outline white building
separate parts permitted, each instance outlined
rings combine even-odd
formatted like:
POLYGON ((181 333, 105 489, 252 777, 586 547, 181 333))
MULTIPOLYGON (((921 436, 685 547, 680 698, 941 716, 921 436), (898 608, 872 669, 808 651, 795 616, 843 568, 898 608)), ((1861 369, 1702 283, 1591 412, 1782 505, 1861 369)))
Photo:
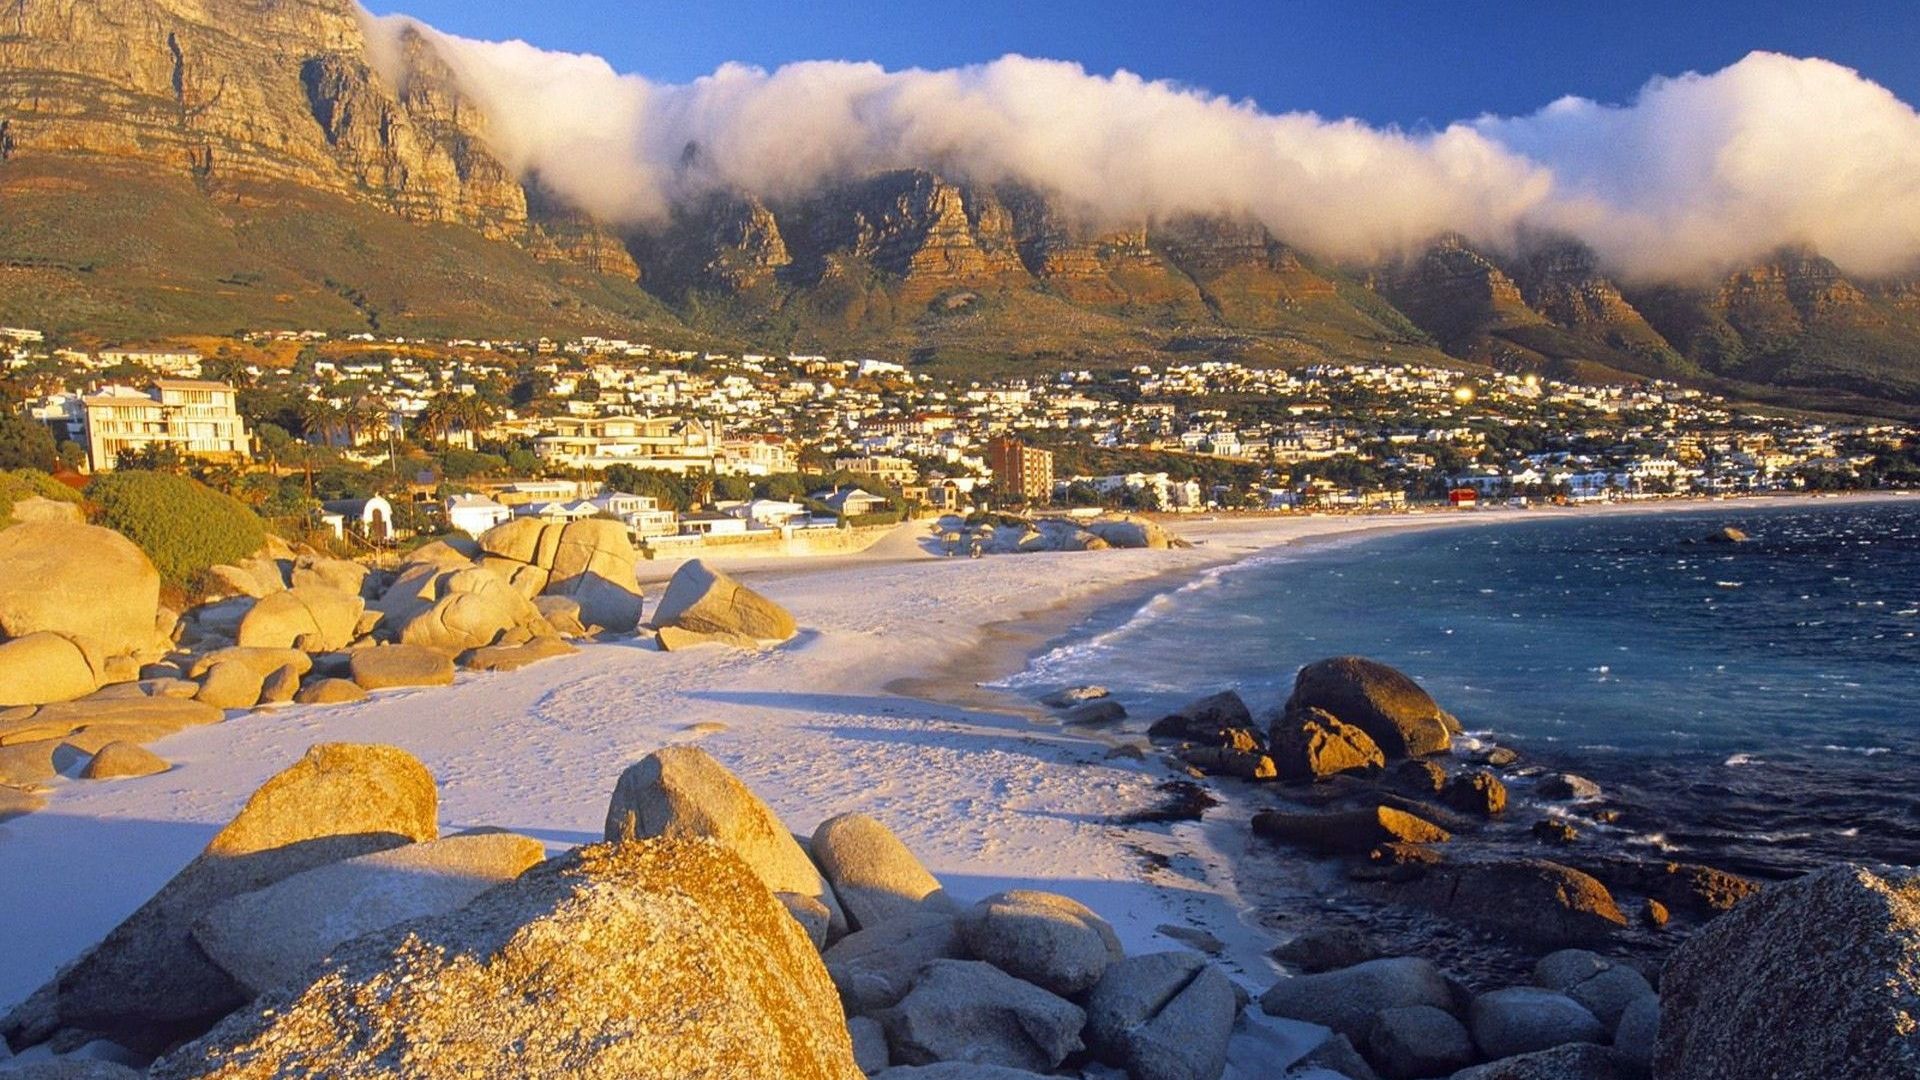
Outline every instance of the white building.
POLYGON ((218 461, 246 461, 250 456, 251 439, 237 410, 236 389, 223 383, 189 380, 159 379, 146 392, 123 386, 108 386, 82 399, 87 450, 94 471, 112 469, 120 456, 158 446, 171 448, 183 455, 218 461))
POLYGON ((471 494, 451 495, 445 502, 446 516, 449 526, 477 538, 489 529, 510 519, 513 515, 512 509, 484 495, 471 494))

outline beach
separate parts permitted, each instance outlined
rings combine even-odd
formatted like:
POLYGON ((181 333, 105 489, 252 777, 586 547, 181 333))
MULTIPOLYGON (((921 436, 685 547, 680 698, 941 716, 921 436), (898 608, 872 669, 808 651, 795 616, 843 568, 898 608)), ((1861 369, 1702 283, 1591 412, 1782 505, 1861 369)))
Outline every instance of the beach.
MULTIPOLYGON (((949 559, 933 554, 922 525, 907 525, 860 554, 722 565, 793 611, 803 630, 792 643, 759 654, 714 648, 664 654, 643 638, 587 644, 580 653, 509 674, 463 674, 452 688, 385 693, 353 705, 260 710, 170 737, 153 745, 175 767, 151 778, 92 783, 55 780, 46 809, 0 826, 0 919, 19 928, 0 974, 0 1008, 21 999, 138 906, 193 857, 263 781, 319 742, 390 743, 416 754, 439 780, 441 832, 494 826, 536 837, 555 852, 601 839, 608 798, 622 769, 661 745, 696 741, 749 784, 799 834, 836 813, 863 811, 886 823, 961 900, 1021 886, 1070 894, 1111 920, 1129 953, 1178 947, 1161 926, 1200 929, 1221 939, 1226 970, 1256 994, 1277 976, 1234 869, 1248 834, 1234 823, 1122 824, 1126 817, 1156 808, 1174 771, 1157 757, 1111 755, 1113 741, 1049 724, 1034 706, 978 686, 1019 669, 1027 657, 1098 612, 1135 604, 1247 555, 1383 530, 1493 527, 1555 510, 1352 517, 1225 517, 1172 524, 1195 547, 949 559)), ((1630 505, 1635 513, 1693 504, 1630 505)))

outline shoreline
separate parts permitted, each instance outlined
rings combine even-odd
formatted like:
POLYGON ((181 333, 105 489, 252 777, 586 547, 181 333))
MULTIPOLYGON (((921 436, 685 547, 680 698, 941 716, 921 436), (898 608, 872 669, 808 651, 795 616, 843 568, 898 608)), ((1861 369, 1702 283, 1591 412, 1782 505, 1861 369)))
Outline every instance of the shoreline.
MULTIPOLYGON (((1246 834, 1222 814, 1201 823, 1116 829, 1115 822, 1162 804, 1170 770, 1157 761, 1109 757, 1097 733, 1034 722, 1032 704, 1009 710, 1013 696, 982 688, 1108 610, 1121 620, 1152 596, 1261 552, 1320 546, 1339 536, 1558 518, 1541 510, 1368 516, 1307 516, 1176 520, 1171 527, 1201 545, 1191 550, 1029 554, 946 560, 927 551, 911 523, 860 556, 807 557, 738 572, 795 614, 806 629, 789 645, 759 654, 712 648, 665 654, 645 640, 606 641, 514 673, 460 675, 452 687, 378 693, 365 703, 245 712, 155 742, 171 769, 151 777, 95 783, 55 778, 44 810, 0 824, 0 918, 40 928, 0 965, 0 1004, 19 999, 135 909, 197 854, 259 784, 319 742, 392 743, 419 757, 439 779, 442 830, 492 826, 531 835, 555 852, 600 838, 613 782, 631 761, 664 745, 696 741, 753 786, 795 832, 851 810, 879 817, 962 897, 1021 887, 1063 892, 1110 916, 1130 949, 1172 948, 1161 925, 1199 926, 1222 938, 1239 977, 1270 980, 1269 936, 1233 867, 1246 834), (906 694, 937 690, 963 692, 942 702, 906 694)), ((1628 512, 1732 510, 1741 503, 1667 503, 1628 512)))
MULTIPOLYGON (((1207 574, 1281 551, 1306 551, 1322 546, 1408 532, 1594 516, 1674 515, 1720 509, 1764 509, 1833 503, 1856 505, 1920 501, 1920 492, 1858 492, 1669 499, 1525 509, 1498 507, 1460 512, 1441 509, 1383 514, 1292 514, 1263 512, 1196 515, 1148 515, 1179 536, 1183 525, 1351 523, 1342 528, 1282 538, 1270 544, 1242 549, 1213 562, 1167 569, 1155 575, 1115 583, 1110 589, 1069 597, 983 626, 981 639, 953 654, 937 674, 901 676, 887 683, 887 691, 930 704, 971 708, 1004 708, 1018 714, 1045 715, 1047 711, 1031 699, 991 688, 991 684, 1024 672, 1036 660, 1074 639, 1082 627, 1100 621, 1102 612, 1136 609, 1207 574)), ((782 567, 765 573, 806 572, 812 568, 782 567)), ((1022 558, 1017 554, 989 558, 1022 558)))

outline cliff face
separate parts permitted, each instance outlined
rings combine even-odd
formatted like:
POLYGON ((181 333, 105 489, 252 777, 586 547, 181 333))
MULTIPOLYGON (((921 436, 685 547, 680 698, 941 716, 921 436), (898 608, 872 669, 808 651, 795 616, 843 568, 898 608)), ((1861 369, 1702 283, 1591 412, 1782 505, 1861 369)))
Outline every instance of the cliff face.
POLYGON ((426 39, 409 31, 399 43, 400 82, 394 86, 370 65, 364 30, 349 0, 24 0, 0 16, 0 120, 6 159, 100 157, 190 176, 211 195, 246 198, 249 184, 272 181, 362 199, 412 221, 466 225, 491 238, 518 241, 543 258, 575 259, 609 274, 638 273, 611 234, 575 214, 551 213, 548 222, 530 218, 528 192, 486 147, 486 118, 463 97, 451 72, 426 39))
POLYGON ((917 168, 861 177, 777 204, 725 193, 677 208, 669 222, 619 235, 544 188, 537 176, 515 176, 488 147, 488 123, 427 37, 404 33, 374 64, 354 0, 0 0, 0 316, 74 327, 313 325, 458 329, 471 323, 539 329, 541 319, 610 330, 639 323, 823 347, 876 345, 921 354, 1096 356, 1175 349, 1289 361, 1336 358, 1438 361, 1438 348, 1465 360, 1583 375, 1717 376, 1781 387, 1835 387, 1920 401, 1920 286, 1912 279, 1858 284, 1811 250, 1785 250, 1713 283, 1622 289, 1580 244, 1541 241, 1518 253, 1486 252, 1454 236, 1386 266, 1335 268, 1247 221, 1215 218, 1096 223, 1017 183, 979 184, 917 168))

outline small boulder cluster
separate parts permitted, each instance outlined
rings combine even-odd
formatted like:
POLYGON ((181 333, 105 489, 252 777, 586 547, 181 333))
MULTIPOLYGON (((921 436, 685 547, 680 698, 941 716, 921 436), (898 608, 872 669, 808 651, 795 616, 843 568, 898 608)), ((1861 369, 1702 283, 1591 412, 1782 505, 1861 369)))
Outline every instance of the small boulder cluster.
POLYGON ((997 893, 969 906, 957 902, 883 823, 855 813, 826 820, 806 840, 796 839, 746 786, 702 750, 670 746, 643 759, 619 778, 606 823, 608 839, 702 836, 740 854, 814 942, 841 1003, 859 1066, 864 1073, 904 1080, 964 1067, 988 1071, 955 1073, 1012 1080, 1095 1058, 1140 1080, 1210 1080, 1220 1075, 1240 1002, 1231 981, 1199 953, 1178 952, 1127 957, 1108 923, 1065 895, 1022 890, 997 893))
POLYGON ((1384 957, 1283 979, 1259 999, 1266 1014, 1322 1025, 1333 1033, 1314 1053, 1309 1062, 1356 1080, 1373 1077, 1394 1080, 1451 1077, 1455 1080, 1614 1080, 1645 1076, 1654 1054, 1661 1004, 1652 984, 1638 970, 1584 950, 1564 950, 1545 955, 1534 968, 1531 983, 1474 994, 1429 961, 1418 957, 1384 957))
MULTIPOLYGON (((233 710, 353 703, 379 690, 450 685, 458 669, 501 673, 577 652, 578 639, 637 631, 644 613, 635 550, 618 522, 591 520, 563 524, 521 518, 493 528, 476 542, 449 538, 413 550, 397 568, 381 570, 278 542, 239 564, 215 566, 206 574, 207 601, 179 616, 160 605, 160 575, 141 550, 115 531, 66 520, 31 521, 0 530, 0 671, 0 821, 44 806, 43 785, 60 775, 102 779, 148 776, 170 767, 146 745, 185 729, 220 722, 233 710)), ((784 608, 694 560, 678 569, 652 621, 661 648, 676 650, 710 642, 752 648, 793 638, 798 628, 784 608)))
POLYGON ((953 1075, 1017 1078, 1100 1061, 1138 1080, 1213 1080, 1221 1075, 1243 995, 1198 952, 1126 956, 1109 924, 1081 904, 1052 892, 1004 891, 969 906, 955 901, 883 823, 859 813, 834 817, 800 840, 737 777, 696 747, 665 747, 624 771, 609 802, 604 840, 549 859, 538 841, 490 829, 440 836, 435 781, 420 763, 394 747, 326 744, 266 783, 196 859, 103 940, 0 1022, 0 1034, 15 1051, 83 1049, 169 1080, 316 1075, 527 1078, 724 1075, 838 1079, 953 1075))
MULTIPOLYGON (((1604 821, 1600 787, 1581 777, 1517 768, 1518 755, 1499 747, 1471 750, 1454 766, 1461 726, 1409 676, 1377 661, 1349 655, 1303 666, 1283 707, 1263 726, 1232 690, 1205 697, 1152 724, 1148 735, 1170 745, 1177 762, 1194 774, 1273 782, 1277 805, 1254 814, 1250 828, 1259 837, 1344 864, 1350 879, 1385 889, 1383 896, 1535 946, 1558 947, 1596 942, 1632 924, 1613 890, 1640 893, 1639 919, 1650 927, 1665 926, 1674 904, 1691 916, 1712 917, 1755 890, 1752 882, 1710 867, 1595 857, 1578 866, 1515 848, 1562 848, 1578 839, 1578 830, 1564 814, 1576 806, 1604 821), (1545 802, 1510 811, 1510 781, 1545 802), (1461 843, 1462 838, 1508 840, 1504 847, 1461 843)), ((1099 704, 1123 717, 1119 704, 1100 696, 1067 712, 1099 704)))
POLYGON ((1118 514, 1085 519, 1051 517, 1007 519, 1000 522, 969 527, 956 518, 944 519, 934 527, 942 534, 967 536, 983 554, 1020 554, 1046 552, 1096 551, 1115 549, 1147 549, 1164 550, 1191 546, 1156 522, 1141 516, 1118 514))

